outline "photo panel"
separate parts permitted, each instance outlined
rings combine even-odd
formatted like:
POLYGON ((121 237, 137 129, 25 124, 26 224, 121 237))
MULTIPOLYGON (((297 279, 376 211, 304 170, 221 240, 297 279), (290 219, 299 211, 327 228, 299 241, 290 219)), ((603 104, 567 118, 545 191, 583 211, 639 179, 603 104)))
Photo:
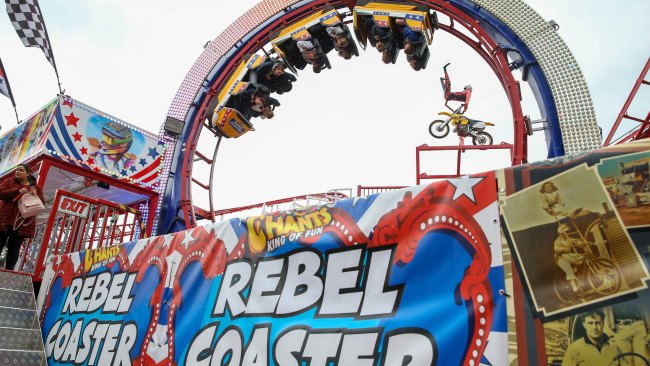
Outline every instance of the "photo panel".
POLYGON ((547 316, 578 308, 627 293, 633 292, 647 287, 648 272, 640 256, 611 201, 596 170, 583 164, 531 186, 504 199, 502 214, 512 241, 513 248, 527 284, 535 309, 547 316))
POLYGON ((646 366, 650 361, 650 353, 647 340, 650 323, 650 291, 642 291, 639 297, 600 308, 587 311, 564 318, 544 323, 546 358, 546 365, 553 366, 588 365, 593 366, 625 365, 630 366, 646 366))
POLYGON ((597 166, 599 175, 620 217, 627 228, 638 228, 650 226, 650 151, 640 152, 603 159, 597 166))

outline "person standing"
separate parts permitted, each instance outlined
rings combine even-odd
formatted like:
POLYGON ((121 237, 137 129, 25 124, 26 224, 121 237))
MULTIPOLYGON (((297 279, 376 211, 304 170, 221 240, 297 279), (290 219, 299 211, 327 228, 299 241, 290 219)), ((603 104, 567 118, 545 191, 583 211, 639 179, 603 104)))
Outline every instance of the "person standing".
POLYGON ((19 164, 14 171, 14 179, 9 179, 4 183, 0 185, 0 247, 7 246, 7 255, 5 269, 13 270, 18 258, 22 242, 26 238, 33 238, 35 231, 35 217, 31 217, 23 220, 19 217, 18 202, 21 196, 27 193, 36 194, 43 203, 44 201, 42 190, 36 186, 36 181, 29 166, 25 164, 19 164))

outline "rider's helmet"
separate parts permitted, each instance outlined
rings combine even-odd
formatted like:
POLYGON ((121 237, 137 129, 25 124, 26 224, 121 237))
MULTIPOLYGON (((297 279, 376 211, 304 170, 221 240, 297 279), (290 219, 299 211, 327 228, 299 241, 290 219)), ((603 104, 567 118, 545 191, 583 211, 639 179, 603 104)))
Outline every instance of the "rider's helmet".
POLYGON ((470 92, 473 91, 472 86, 469 84, 467 85, 462 89, 466 91, 469 90, 470 92))

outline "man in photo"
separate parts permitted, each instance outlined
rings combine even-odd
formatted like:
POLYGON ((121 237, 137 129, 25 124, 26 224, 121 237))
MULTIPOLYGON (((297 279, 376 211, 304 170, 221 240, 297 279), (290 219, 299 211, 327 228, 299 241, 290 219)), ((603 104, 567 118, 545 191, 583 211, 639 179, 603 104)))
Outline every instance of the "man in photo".
POLYGON ((554 251, 556 264, 565 274, 567 280, 573 292, 578 292, 579 288, 577 282, 576 274, 573 266, 582 263, 584 260, 584 255, 577 250, 579 248, 583 246, 583 243, 579 240, 571 238, 567 233, 571 228, 565 224, 560 224, 558 230, 558 236, 554 242, 554 251))
POLYGON ((585 335, 581 338, 575 341, 568 347, 561 366, 606 366, 612 364, 612 361, 617 361, 616 365, 622 365, 629 366, 629 363, 623 359, 619 359, 620 351, 617 347, 604 332, 605 316, 601 310, 594 310, 581 315, 581 321, 585 331, 585 335))

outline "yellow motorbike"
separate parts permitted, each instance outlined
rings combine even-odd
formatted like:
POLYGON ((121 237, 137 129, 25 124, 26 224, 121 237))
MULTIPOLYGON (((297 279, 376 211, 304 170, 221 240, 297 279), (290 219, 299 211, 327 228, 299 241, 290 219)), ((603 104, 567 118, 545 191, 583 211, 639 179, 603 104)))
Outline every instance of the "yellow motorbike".
POLYGON ((447 117, 445 120, 434 120, 429 127, 429 133, 436 138, 441 139, 447 136, 451 130, 450 123, 459 137, 466 137, 471 136, 473 145, 493 145, 493 139, 491 135, 483 130, 488 126, 494 126, 494 123, 469 118, 465 117, 461 111, 465 107, 462 103, 454 112, 440 112, 439 115, 443 115, 447 117))

